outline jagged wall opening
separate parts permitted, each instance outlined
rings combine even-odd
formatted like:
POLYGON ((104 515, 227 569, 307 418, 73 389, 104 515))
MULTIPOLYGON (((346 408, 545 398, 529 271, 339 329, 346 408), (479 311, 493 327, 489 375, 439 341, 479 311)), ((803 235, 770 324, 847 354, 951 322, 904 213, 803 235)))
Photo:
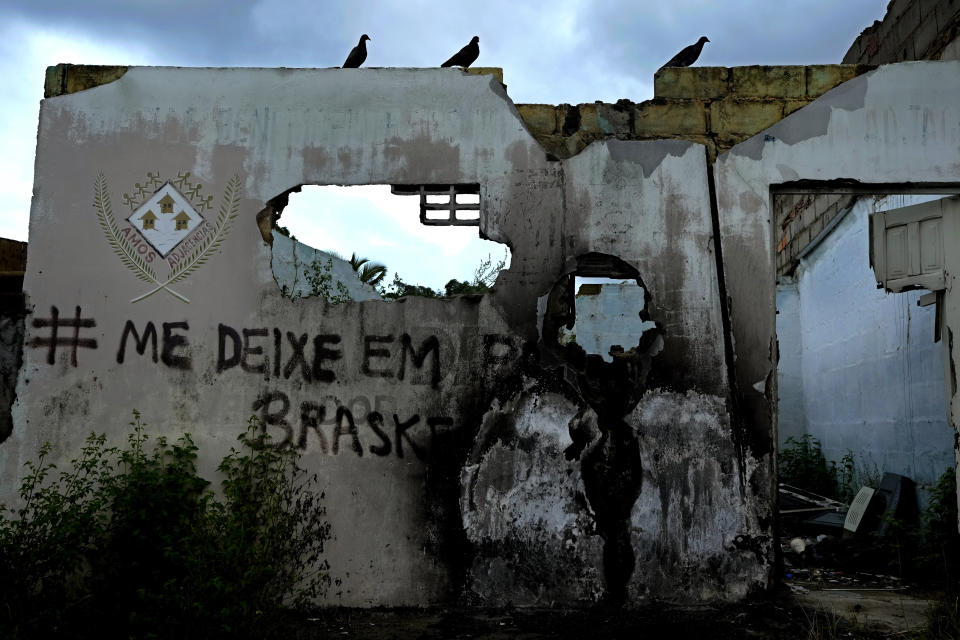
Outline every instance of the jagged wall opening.
POLYGON ((480 237, 473 228, 480 225, 481 202, 478 185, 374 185, 349 187, 305 185, 294 188, 270 200, 267 207, 257 216, 263 238, 272 245, 274 276, 284 295, 295 298, 319 295, 334 303, 356 300, 395 299, 409 295, 444 297, 461 294, 482 294, 492 288, 500 271, 510 266, 509 247, 480 237))

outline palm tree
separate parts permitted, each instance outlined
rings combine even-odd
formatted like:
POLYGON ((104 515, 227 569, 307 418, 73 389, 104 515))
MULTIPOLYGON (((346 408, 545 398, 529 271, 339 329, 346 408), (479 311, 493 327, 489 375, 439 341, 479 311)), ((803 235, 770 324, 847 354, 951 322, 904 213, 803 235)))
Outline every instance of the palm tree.
POLYGON ((363 283, 376 287, 385 278, 387 271, 387 267, 383 264, 372 262, 367 258, 360 257, 354 252, 349 261, 352 268, 356 271, 359 278, 363 283))

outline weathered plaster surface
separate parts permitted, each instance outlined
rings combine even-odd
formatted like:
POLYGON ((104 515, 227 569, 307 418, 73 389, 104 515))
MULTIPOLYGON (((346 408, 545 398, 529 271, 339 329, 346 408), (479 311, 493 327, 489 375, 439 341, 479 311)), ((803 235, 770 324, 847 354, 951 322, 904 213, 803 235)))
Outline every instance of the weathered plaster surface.
MULTIPOLYGON (((201 471, 209 476, 254 412, 277 440, 298 448, 325 488, 334 538, 327 550, 335 585, 323 602, 355 606, 427 605, 457 600, 581 603, 605 593, 630 604, 674 594, 689 601, 735 598, 766 581, 771 565, 765 460, 753 460, 734 444, 740 419, 731 416, 705 150, 697 143, 600 141, 566 162, 548 161, 495 78, 452 70, 369 69, 355 70, 192 69, 133 67, 112 83, 43 101, 25 291, 29 298, 27 338, 11 437, 0 446, 0 480, 9 501, 25 461, 43 440, 53 441, 57 459, 68 460, 91 429, 106 430, 114 442, 122 442, 130 409, 139 409, 156 434, 192 433, 201 450, 201 471), (481 234, 511 246, 512 262, 489 295, 330 304, 314 297, 291 300, 281 295, 283 240, 266 243, 256 219, 269 200, 302 184, 481 184, 481 234), (156 180, 177 180, 195 203, 212 198, 203 214, 219 241, 201 263, 164 289, 144 280, 112 250, 102 218, 108 199, 118 221, 139 192, 152 192, 156 180), (544 340, 537 299, 550 295, 553 326, 563 313, 562 284, 576 272, 601 277, 606 264, 633 273, 649 297, 644 311, 660 337, 605 364, 544 340), (69 344, 47 345, 54 306, 65 323, 80 315, 79 342, 74 365, 69 344), (690 471, 659 467, 661 460, 690 461, 690 471)), ((169 262, 152 257, 160 285, 169 262)))

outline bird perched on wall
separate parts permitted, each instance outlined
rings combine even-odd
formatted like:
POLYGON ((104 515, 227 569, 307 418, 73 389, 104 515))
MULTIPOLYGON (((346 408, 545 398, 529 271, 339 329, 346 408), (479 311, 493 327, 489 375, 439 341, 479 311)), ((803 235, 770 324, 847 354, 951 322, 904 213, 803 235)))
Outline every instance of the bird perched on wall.
POLYGON ((706 36, 702 36, 696 43, 684 48, 665 64, 660 68, 673 67, 687 67, 693 64, 698 58, 701 53, 703 47, 706 42, 710 42, 706 36))
POLYGON ((364 34, 360 37, 359 44, 351 50, 342 67, 343 68, 356 68, 360 67, 367 57, 367 51, 365 42, 370 39, 368 35, 364 34))
POLYGON ((446 67, 459 66, 463 68, 469 67, 479 56, 479 38, 475 35, 470 41, 470 43, 464 47, 441 65, 441 67, 446 67))

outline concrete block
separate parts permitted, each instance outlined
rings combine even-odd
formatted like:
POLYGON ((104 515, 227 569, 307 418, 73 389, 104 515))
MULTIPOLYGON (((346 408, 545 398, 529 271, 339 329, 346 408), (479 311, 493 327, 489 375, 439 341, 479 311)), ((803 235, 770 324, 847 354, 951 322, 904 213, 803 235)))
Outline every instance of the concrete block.
POLYGON ((554 133, 558 130, 557 117, 557 108, 552 105, 540 104, 517 104, 516 107, 525 124, 530 131, 535 134, 549 135, 554 133))
POLYGON ((496 67, 472 67, 464 70, 466 73, 474 75, 493 75, 502 84, 504 84, 503 73, 503 69, 496 67))
POLYGON ((730 84, 730 94, 740 97, 804 97, 806 93, 805 80, 805 66, 753 66, 735 67, 731 69, 730 84))
POLYGON ((706 107, 703 102, 691 100, 678 101, 661 101, 656 99, 639 105, 634 116, 634 135, 645 137, 675 137, 690 134, 707 135, 706 107))
POLYGON ((732 97, 710 103, 710 125, 712 130, 718 134, 747 134, 741 140, 765 129, 783 118, 783 105, 780 101, 772 100, 763 101, 759 100, 745 100, 732 97))
POLYGON ((783 103, 783 118, 790 114, 809 104, 812 100, 788 100, 783 103))
POLYGON ((846 65, 812 65, 806 67, 806 96, 812 99, 817 98, 831 89, 863 72, 858 65, 844 64, 846 65))
POLYGON ((45 76, 44 97, 47 98, 74 93, 112 82, 123 76, 128 70, 128 66, 98 65, 78 65, 64 63, 48 67, 45 76))
POLYGON ((580 131, 586 133, 606 133, 602 128, 599 121, 598 105, 594 103, 578 104, 580 115, 580 131))
POLYGON ((654 77, 654 95, 659 98, 700 99, 709 99, 722 97, 729 92, 728 82, 730 70, 724 67, 670 67, 658 71, 654 77))

